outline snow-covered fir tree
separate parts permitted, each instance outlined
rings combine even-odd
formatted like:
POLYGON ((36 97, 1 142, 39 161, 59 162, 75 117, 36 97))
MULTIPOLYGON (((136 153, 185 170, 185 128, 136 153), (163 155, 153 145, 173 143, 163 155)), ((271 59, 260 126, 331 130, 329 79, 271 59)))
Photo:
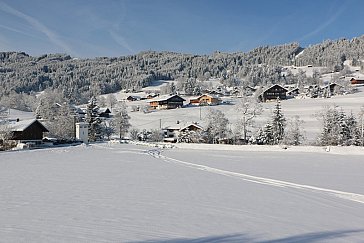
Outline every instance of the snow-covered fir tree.
POLYGON ((360 131, 355 116, 351 113, 348 117, 343 110, 338 110, 338 107, 327 107, 321 112, 322 120, 322 131, 318 139, 319 146, 320 145, 326 146, 330 145, 334 146, 341 145, 343 146, 358 145, 360 144, 360 131))
POLYGON ((89 141, 95 141, 102 138, 102 128, 101 123, 102 125, 102 120, 99 116, 99 108, 97 104, 97 100, 95 96, 93 96, 89 101, 87 105, 85 121, 88 123, 88 127, 89 141))
POLYGON ((300 145, 303 143, 304 139, 304 132, 302 126, 304 122, 298 115, 295 115, 288 123, 288 124, 287 128, 285 132, 284 143, 288 145, 293 145, 295 146, 300 145))
POLYGON ((264 145, 273 145, 274 143, 273 133, 272 129, 272 125, 270 123, 266 123, 263 128, 259 129, 256 136, 253 137, 248 141, 253 144, 264 145))
POLYGON ((282 112, 280 101, 277 99, 274 110, 273 111, 271 123, 272 128, 273 144, 278 144, 283 140, 284 136, 285 129, 286 125, 286 120, 282 112))

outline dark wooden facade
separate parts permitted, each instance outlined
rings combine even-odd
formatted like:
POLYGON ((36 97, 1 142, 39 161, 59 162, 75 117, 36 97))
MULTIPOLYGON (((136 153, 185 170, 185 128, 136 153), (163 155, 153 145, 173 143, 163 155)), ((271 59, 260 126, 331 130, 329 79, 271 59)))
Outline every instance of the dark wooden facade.
POLYGON ((177 95, 172 95, 174 96, 165 97, 161 97, 150 101, 150 106, 154 109, 173 109, 178 108, 183 106, 183 102, 186 100, 181 97, 177 95))
POLYGON ((49 132, 47 128, 44 127, 42 123, 41 124, 38 120, 34 120, 29 122, 29 125, 25 126, 21 128, 16 128, 16 123, 15 125, 15 129, 12 129, 12 136, 10 140, 30 141, 40 141, 43 139, 43 135, 45 132, 49 132))
POLYGON ((259 99, 263 102, 270 100, 280 99, 282 100, 287 99, 287 97, 286 92, 289 91, 285 88, 277 84, 274 85, 264 90, 263 91, 259 96, 259 99))

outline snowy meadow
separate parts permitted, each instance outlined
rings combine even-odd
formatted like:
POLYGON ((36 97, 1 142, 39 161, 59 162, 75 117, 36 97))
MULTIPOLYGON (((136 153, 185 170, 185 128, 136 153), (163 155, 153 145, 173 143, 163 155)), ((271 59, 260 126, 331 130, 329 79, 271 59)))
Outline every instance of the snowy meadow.
POLYGON ((290 147, 286 149, 276 146, 181 145, 172 149, 163 149, 138 145, 101 143, 93 145, 0 153, 0 238, 2 242, 361 242, 364 238, 364 168, 362 148, 333 148, 328 152, 322 147, 290 147))

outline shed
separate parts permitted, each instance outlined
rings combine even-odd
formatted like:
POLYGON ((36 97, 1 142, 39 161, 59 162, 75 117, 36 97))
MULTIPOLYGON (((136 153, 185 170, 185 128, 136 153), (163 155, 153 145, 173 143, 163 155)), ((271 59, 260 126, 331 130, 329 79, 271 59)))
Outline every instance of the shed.
POLYGON ((139 96, 131 95, 127 97, 126 100, 131 101, 136 101, 141 100, 141 97, 139 96))

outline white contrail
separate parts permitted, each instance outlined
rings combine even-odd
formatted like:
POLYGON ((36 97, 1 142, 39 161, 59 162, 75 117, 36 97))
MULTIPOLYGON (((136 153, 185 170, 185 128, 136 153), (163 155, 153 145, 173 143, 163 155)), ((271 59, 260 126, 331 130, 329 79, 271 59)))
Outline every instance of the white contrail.
POLYGON ((0 10, 13 15, 24 20, 36 29, 46 35, 51 42, 56 45, 60 47, 67 53, 74 53, 68 45, 60 39, 58 35, 47 27, 42 23, 33 17, 30 16, 14 8, 3 2, 0 2, 0 10))
POLYGON ((124 48, 128 50, 129 52, 134 53, 134 51, 128 43, 124 37, 118 34, 114 31, 113 30, 109 30, 109 33, 111 37, 112 37, 114 41, 124 48))

